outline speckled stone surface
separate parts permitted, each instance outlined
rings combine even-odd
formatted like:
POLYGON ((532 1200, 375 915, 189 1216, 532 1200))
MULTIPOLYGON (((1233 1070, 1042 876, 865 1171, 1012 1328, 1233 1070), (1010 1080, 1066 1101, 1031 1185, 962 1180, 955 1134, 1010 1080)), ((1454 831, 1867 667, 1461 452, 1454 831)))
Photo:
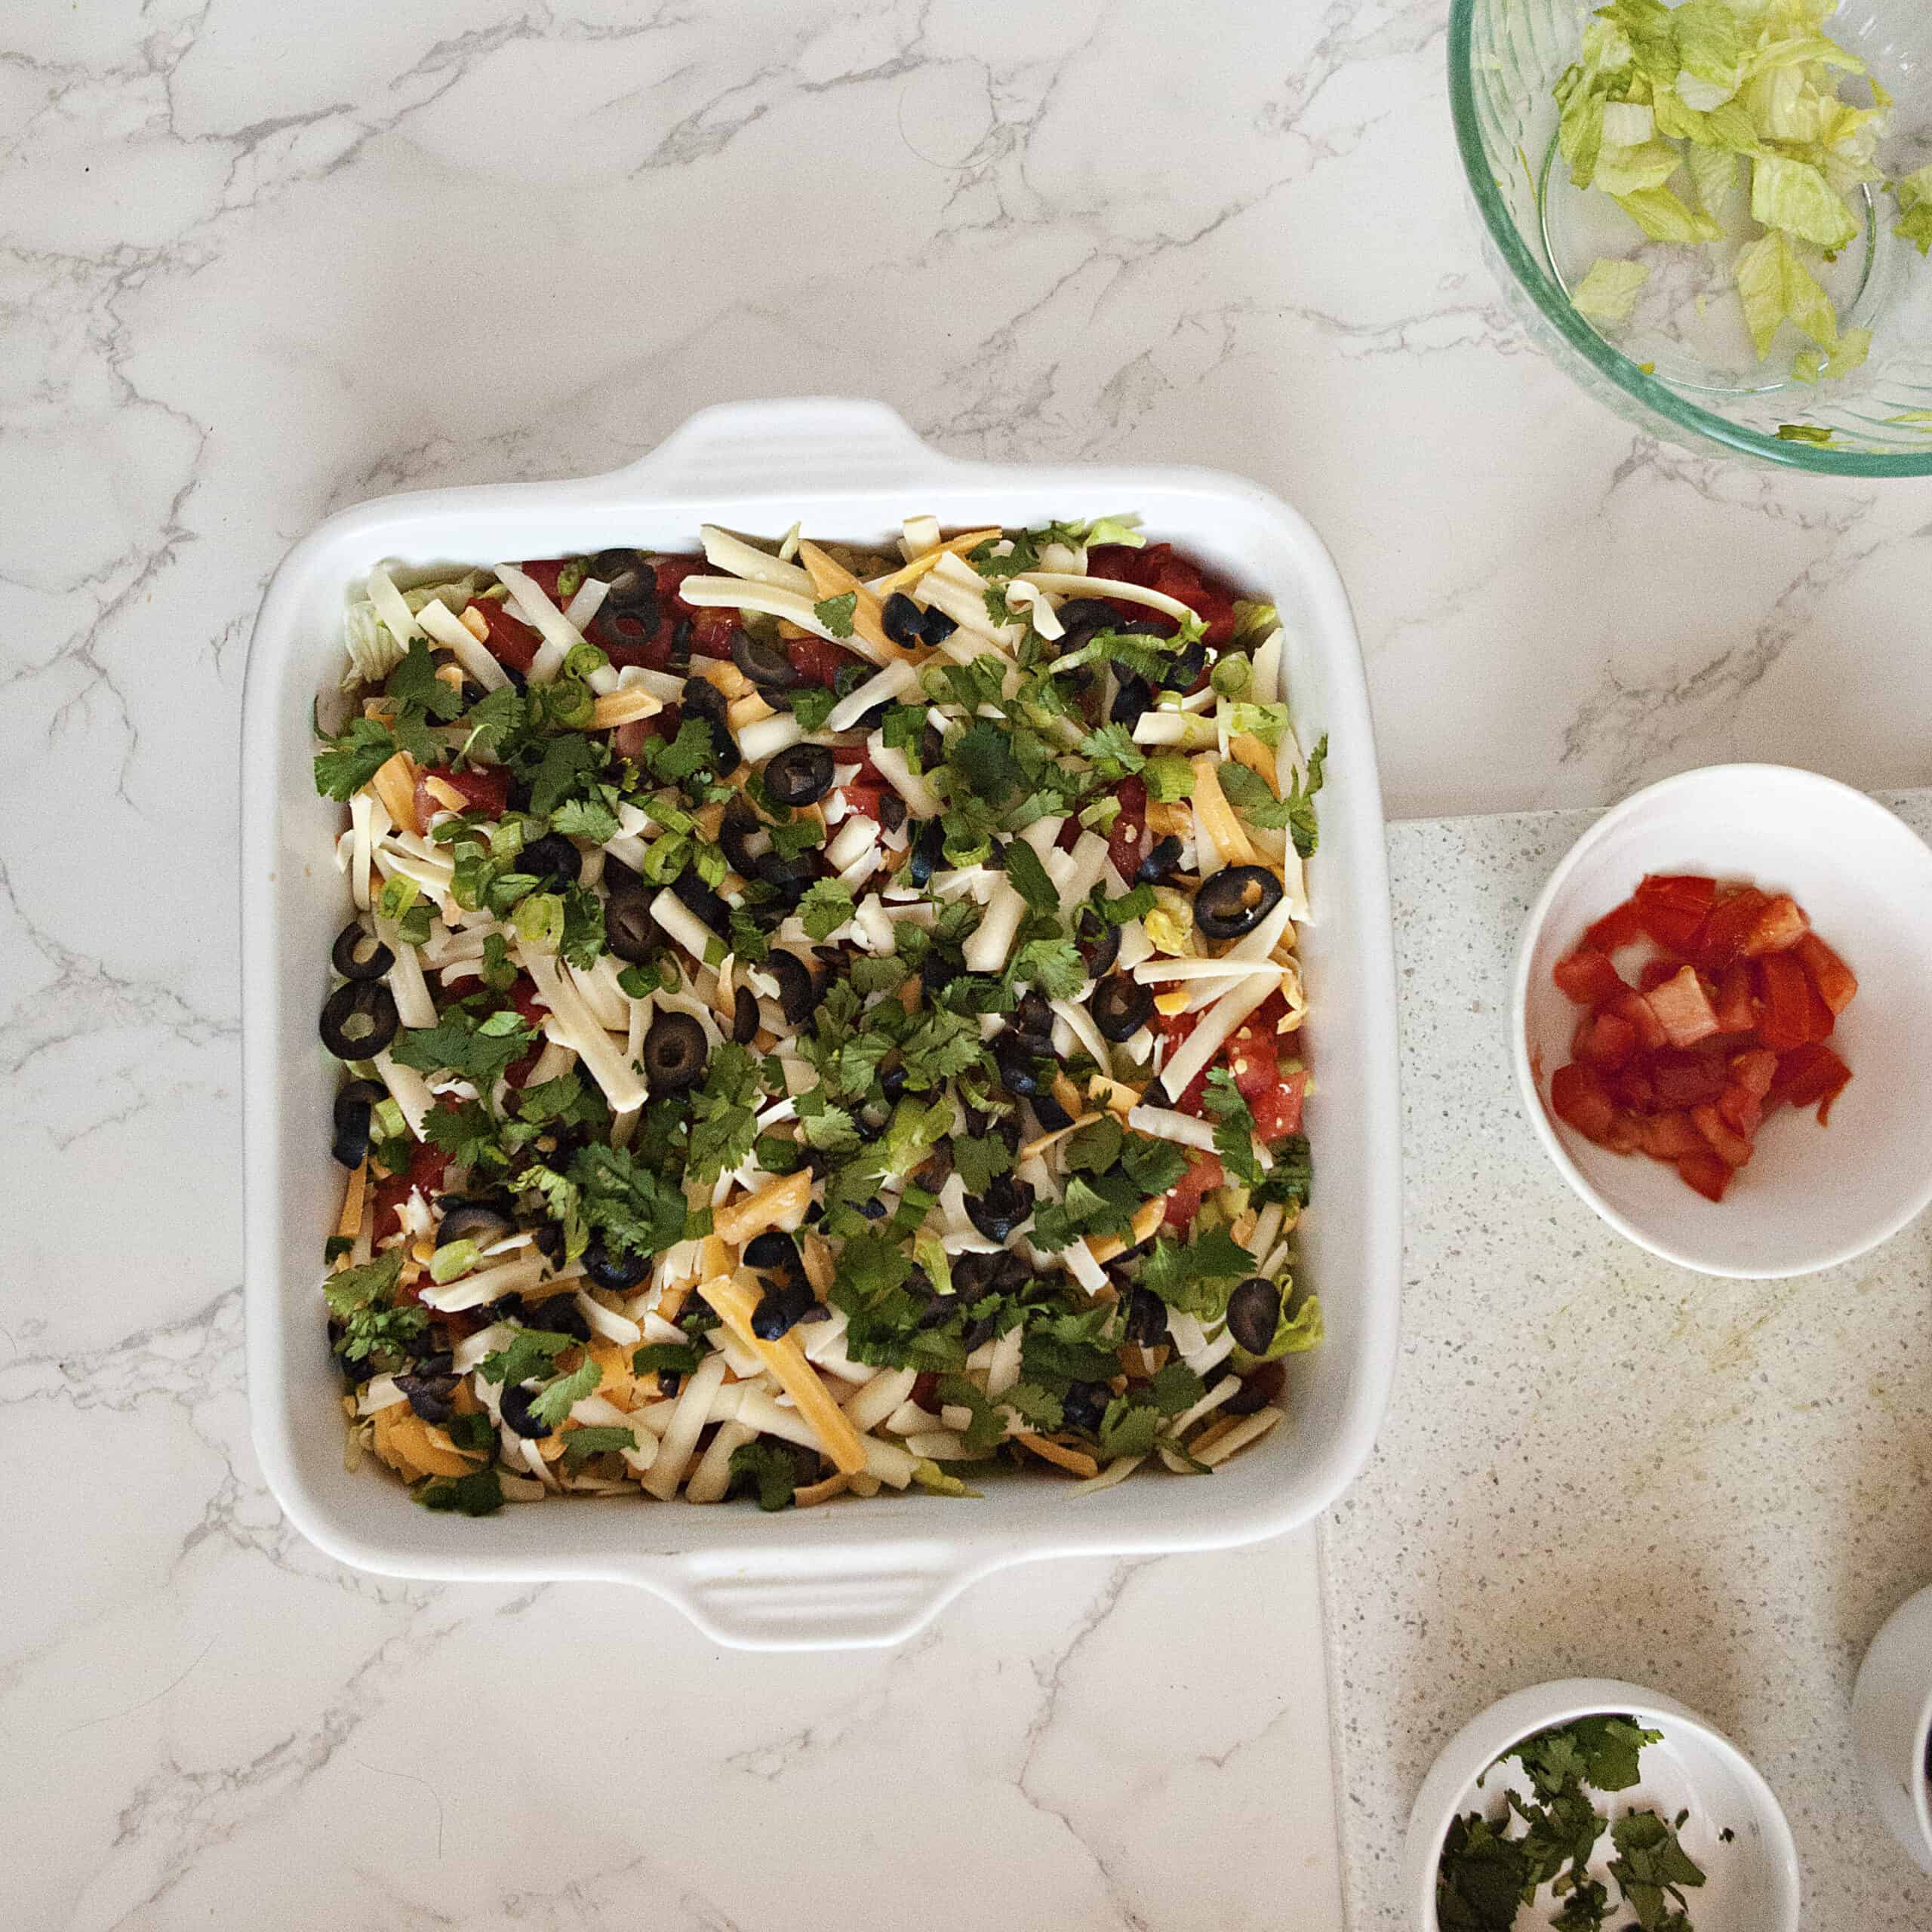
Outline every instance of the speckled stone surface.
MULTIPOLYGON (((1787 1810, 1803 1862, 1807 1932, 1927 1932, 1932 1890, 1865 1807, 1849 1724, 1851 1687, 1866 1646, 1894 1607, 1932 1578, 1932 1223, 1924 1219, 1860 1263, 1801 1280, 1760 1284, 1711 1281, 1653 1259, 1616 1235, 1563 1183, 1520 1113, 1508 1045, 1509 980, 1521 922, 1537 891, 1592 814, 1569 813, 1399 824, 1390 837, 1400 956, 1407 1185, 1404 1337, 1393 1404, 1370 1469, 1327 1521, 1325 1553, 1345 1861, 1355 1932, 1410 1927, 1397 1883, 1410 1804, 1435 1753, 1464 1721, 1509 1690, 1568 1675, 1617 1676, 1673 1694, 1712 1720, 1755 1760, 1787 1810)), ((1932 793, 1888 799, 1922 835, 1932 833, 1932 793)))

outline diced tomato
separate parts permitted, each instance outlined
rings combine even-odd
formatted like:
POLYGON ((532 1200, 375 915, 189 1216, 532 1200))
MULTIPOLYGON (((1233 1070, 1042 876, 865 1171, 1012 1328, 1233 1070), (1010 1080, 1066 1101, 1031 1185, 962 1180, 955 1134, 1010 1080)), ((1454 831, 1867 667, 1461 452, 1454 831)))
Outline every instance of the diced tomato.
POLYGON ((1736 1171, 1715 1154, 1706 1152, 1684 1155, 1675 1163, 1679 1176, 1699 1193, 1714 1203, 1721 1201, 1736 1171))
MULTIPOLYGON (((375 1183, 373 1229, 377 1239, 397 1231, 396 1214, 414 1192, 432 1195, 440 1187, 451 1158, 449 1152, 424 1140, 413 1145, 408 1165, 404 1174, 385 1177, 375 1183)), ((451 1100, 441 1104, 452 1109, 457 1103, 451 1100)))
POLYGON ((1303 1108, 1309 1076, 1306 1068, 1290 1075, 1250 1103, 1257 1135, 1265 1145, 1272 1146, 1284 1138, 1301 1132, 1303 1108))
POLYGON ((1552 969, 1552 978, 1557 987, 1576 1004, 1592 1007, 1612 1000, 1628 988, 1606 955, 1589 949, 1580 949, 1558 960, 1552 969))
POLYGON ((1820 1124, 1827 1124, 1831 1106, 1852 1077, 1850 1069, 1835 1051, 1820 1043, 1807 1043, 1777 1057, 1777 1071, 1767 1097, 1771 1103, 1786 1102, 1800 1109, 1818 1102, 1820 1124))
POLYGON ((416 805, 419 824, 427 825, 433 814, 449 808, 429 792, 424 780, 434 777, 462 795, 468 809, 481 811, 492 817, 500 817, 508 807, 510 773, 504 768, 471 768, 460 771, 445 765, 423 768, 419 774, 416 805))
POLYGON ((1645 996, 1635 989, 1627 989, 1606 1004, 1605 1010, 1625 1020, 1634 1028, 1640 1048, 1648 1052, 1666 1046, 1666 1033, 1645 996))
POLYGON ((1769 1094, 1776 1078, 1779 1064, 1777 1055, 1764 1048, 1754 1048, 1737 1055, 1730 1060, 1730 1078, 1734 1084, 1761 1100, 1769 1094))
POLYGON ((1694 951, 1705 919, 1717 896, 1715 880, 1703 876, 1650 875, 1641 881, 1634 897, 1644 931, 1660 946, 1682 954, 1694 951))
POLYGON ((1770 954, 1756 961, 1755 970, 1761 1008, 1758 1030, 1764 1044, 1780 1051, 1825 1038, 1832 1032, 1835 1017, 1816 990, 1795 951, 1770 954))
POLYGON ((1718 976, 1743 956, 1745 943, 1770 900, 1755 888, 1746 887, 1718 898, 1707 918, 1700 940, 1697 962, 1705 971, 1718 976))
POLYGON ((1840 957, 1814 932, 1807 930, 1796 942, 1795 951, 1819 996, 1835 1017, 1843 1014, 1857 992, 1857 979, 1840 957))
POLYGON ((1619 1103, 1641 1113, 1648 1114, 1657 1104, 1655 1084, 1651 1074, 1641 1062, 1633 1061, 1617 1069, 1609 1076, 1608 1084, 1619 1103))
POLYGON ((1789 895, 1780 895, 1769 901, 1743 943, 1743 951, 1746 957, 1757 957, 1790 949, 1809 929, 1809 918, 1789 895))
POLYGON ((1763 1115, 1762 1099, 1738 1084, 1727 1086, 1717 1103, 1717 1110, 1724 1122, 1738 1134, 1749 1140, 1755 1136, 1763 1115))
POLYGON ((1611 1121, 1601 1143, 1607 1150, 1622 1155, 1640 1151, 1642 1122, 1635 1112, 1620 1107, 1613 1114, 1611 1121))
POLYGON ((1217 1154, 1198 1152, 1168 1197, 1164 1217, 1166 1226, 1184 1232, 1192 1224, 1205 1194, 1224 1184, 1225 1174, 1217 1154))
POLYGON ((530 577, 552 601, 561 605, 568 600, 558 598, 558 586, 561 574, 571 560, 559 558, 526 561, 517 567, 530 577))
POLYGON ((1756 1016, 1749 974, 1742 964, 1734 964, 1724 969, 1714 1003, 1720 1032, 1731 1035, 1749 1032, 1755 1025, 1756 1016))
POLYGON ((1668 983, 1681 968, 1681 962, 1672 957, 1660 957, 1647 960, 1641 969, 1638 983, 1639 989, 1646 996, 1657 987, 1668 983))
POLYGON ((854 654, 834 642, 811 636, 785 640, 784 649, 792 664, 807 684, 829 689, 833 688, 837 673, 843 666, 856 661, 854 654))
POLYGON ((1727 1069, 1721 1056, 1711 1054, 1661 1054, 1653 1062, 1651 1071, 1657 1101, 1665 1107, 1686 1109, 1717 1100, 1727 1083, 1727 1069))
POLYGON ((1609 955, 1632 944, 1644 935, 1640 912, 1634 900, 1627 900, 1586 929, 1583 947, 1609 955))
POLYGON ((1573 1063, 1558 1069, 1551 1080, 1551 1105, 1559 1118, 1593 1142, 1606 1142, 1618 1108, 1595 1069, 1573 1063))
POLYGON ((1140 866, 1147 851, 1146 816, 1147 800, 1145 784, 1138 776, 1131 776, 1122 780, 1115 789, 1121 808, 1108 834, 1109 860, 1123 884, 1131 888, 1136 884, 1140 866))
POLYGON ((1687 1111, 1674 1109, 1650 1116, 1640 1124, 1640 1143, 1642 1151, 1652 1158, 1672 1162, 1686 1155, 1704 1154, 1709 1151, 1708 1144, 1687 1111))
POLYGON ((1720 1030, 1718 1017, 1694 969, 1686 965, 1669 980, 1648 992, 1645 996, 1672 1047, 1681 1049, 1691 1046, 1720 1030))
POLYGON ((1752 1153, 1751 1140, 1734 1129, 1715 1105, 1705 1104, 1692 1109, 1691 1117, 1714 1153, 1734 1168, 1747 1164, 1752 1153))
POLYGON ((1252 1105, 1259 1097, 1277 1088, 1280 1082, 1277 1041, 1273 1020, 1257 1013, 1244 1023, 1230 1038, 1223 1053, 1225 1063, 1242 1097, 1252 1105))
POLYGON ((851 814, 876 820, 879 817, 881 804, 886 787, 883 782, 868 782, 860 779, 840 788, 838 795, 844 801, 851 814))
POLYGON ((508 1085, 519 1089, 525 1084, 547 1044, 541 1030, 549 1010, 539 1001, 534 983, 521 974, 512 986, 509 998, 511 1006, 537 1036, 528 1050, 506 1067, 504 1077, 508 1085))
POLYGON ((1630 1060, 1637 1044, 1636 1029, 1628 1020, 1606 1011, 1588 1017, 1579 1023, 1571 1049, 1575 1059, 1607 1071, 1620 1068, 1630 1060))
POLYGON ((530 670, 543 639, 537 631, 509 614, 502 605, 493 600, 485 600, 470 607, 482 613, 488 633, 487 645, 494 656, 508 669, 525 674, 530 670))
POLYGON ((1121 545, 1106 545, 1091 547, 1088 552, 1087 574, 1093 577, 1133 583, 1145 583, 1140 573, 1144 551, 1132 546, 1121 545))

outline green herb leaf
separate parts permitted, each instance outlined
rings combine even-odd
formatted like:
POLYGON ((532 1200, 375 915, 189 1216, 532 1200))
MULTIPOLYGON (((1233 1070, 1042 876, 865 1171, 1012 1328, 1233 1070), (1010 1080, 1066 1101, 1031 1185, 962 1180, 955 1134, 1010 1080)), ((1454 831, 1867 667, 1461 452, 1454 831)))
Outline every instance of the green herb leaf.
POLYGON ((795 1498, 798 1471, 796 1462, 788 1446, 768 1438, 761 1438, 733 1450, 728 1468, 734 1487, 743 1486, 755 1490, 761 1510, 772 1513, 792 1506, 795 1498))
POLYGON ((844 883, 835 878, 818 880, 807 891, 799 905, 798 915, 809 937, 816 942, 823 942, 854 916, 854 903, 851 890, 844 883))
POLYGON ((337 737, 325 740, 325 748, 314 756, 314 780, 318 793, 345 802, 371 780, 376 773, 398 749, 392 733, 380 722, 366 717, 358 717, 337 737))
POLYGON ((839 595, 817 601, 814 605, 814 614, 820 623, 835 638, 847 638, 853 635, 853 621, 857 605, 857 592, 849 592, 839 595))
POLYGON ((433 1512, 456 1512, 474 1517, 491 1514, 503 1506, 504 1500, 498 1473, 493 1467, 474 1471, 460 1478, 435 1477, 427 1479, 413 1491, 417 1503, 433 1512))

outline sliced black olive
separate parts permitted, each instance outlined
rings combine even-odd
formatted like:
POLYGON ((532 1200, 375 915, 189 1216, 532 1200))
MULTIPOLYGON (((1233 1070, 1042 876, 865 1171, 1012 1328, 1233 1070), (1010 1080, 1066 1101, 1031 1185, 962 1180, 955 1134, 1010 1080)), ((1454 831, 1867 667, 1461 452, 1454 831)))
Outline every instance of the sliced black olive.
POLYGON ((1038 1044, 1035 1050, 1043 1055, 1049 1051, 1054 1016, 1049 1001, 1041 989, 1032 986, 1021 998, 1008 1023, 1009 1029, 1038 1044))
POLYGON ((778 641, 758 637, 741 627, 733 633, 731 647, 731 660, 738 669, 763 692, 793 689, 802 683, 802 677, 778 641))
POLYGON ((350 980, 331 995, 321 1011, 319 1029, 323 1044, 337 1057, 347 1060, 368 1059, 385 1050, 395 1039, 399 1023, 395 1003, 387 986, 381 983, 350 980))
POLYGON ((1064 1424, 1070 1429, 1091 1434, 1097 1434, 1101 1429, 1112 1392, 1105 1384, 1089 1381, 1072 1383, 1062 1401, 1064 1424))
POLYGON ((881 1091, 888 1102, 895 1103, 904 1094, 909 1077, 908 1070, 902 1063, 881 1069, 878 1077, 881 1091))
POLYGON ((394 964, 394 952, 357 921, 352 921, 339 934, 331 949, 331 965, 343 977, 352 982, 380 980, 394 964))
POLYGON ((332 1157, 340 1164, 351 1169, 358 1165, 369 1152, 373 1109, 387 1097, 386 1089, 378 1082, 357 1080, 342 1087, 334 1099, 333 1114, 334 1137, 332 1157))
POLYGON ((1182 843, 1178 838, 1170 834, 1156 841, 1139 866, 1136 876, 1137 883, 1159 884, 1169 878, 1177 870, 1183 854, 1182 843))
POLYGON ((931 772, 943 761, 945 737, 937 725, 929 719, 921 731, 918 749, 921 771, 931 772))
POLYGON ((752 1326, 754 1334, 764 1340, 774 1341, 780 1339, 804 1318, 814 1305, 814 1297, 809 1284, 801 1276, 768 1279, 752 1315, 752 1326))
POLYGON ((1051 1092, 1042 1091, 1034 1096, 1032 1104, 1041 1129, 1047 1132, 1057 1131, 1072 1124, 1073 1117, 1051 1092))
POLYGON ((1000 1312, 995 1309, 989 1312, 967 1328, 961 1339, 961 1346, 969 1355, 994 1338, 999 1331, 1000 1312))
POLYGON ((1117 670, 1115 692, 1109 713, 1110 721, 1132 728, 1153 704, 1152 689, 1146 680, 1133 672, 1117 670))
POLYGON ((614 955, 630 964, 647 963, 659 939, 658 929, 645 892, 614 894, 607 899, 605 910, 606 944, 614 955))
POLYGON ((411 1373, 395 1376, 395 1385, 404 1394, 414 1414, 434 1426, 448 1423, 455 1414, 454 1398, 458 1379, 451 1374, 433 1374, 411 1373))
POLYGON ((695 674, 687 678, 681 703, 685 715, 700 718, 709 727, 717 768, 721 775, 734 771, 742 761, 741 754, 727 718, 727 701, 715 685, 695 674))
POLYGON ((608 1246, 601 1235, 592 1236, 586 1243, 580 1259, 587 1277, 599 1287, 620 1294, 631 1291, 643 1281, 650 1269, 649 1257, 608 1246))
POLYGON ((551 831, 523 848, 515 862, 515 869, 539 878, 540 889, 555 893, 576 883, 582 871, 582 855, 573 841, 563 834, 551 831))
POLYGON ((531 1407, 536 1392, 526 1389, 521 1384, 506 1383, 502 1392, 500 1407, 503 1421, 519 1437, 540 1441, 553 1433, 552 1427, 533 1414, 531 1407))
POLYGON ((764 965, 778 983, 778 1001, 786 1020, 794 1024, 802 1023, 810 1014, 817 1000, 816 976, 795 954, 781 948, 774 948, 764 965))
POLYGON ((601 883, 606 894, 612 899, 628 895, 649 897, 653 890, 641 874, 612 854, 606 854, 601 883))
POLYGON ((730 930, 730 908, 722 897, 707 885, 694 868, 681 873, 669 888, 675 897, 715 933, 722 937, 730 930))
POLYGON ((635 651, 654 644, 661 626, 654 595, 633 608, 617 608, 608 598, 595 614, 585 634, 589 641, 602 648, 635 651))
POLYGON ((890 832, 900 829, 906 823, 908 809, 904 798, 897 791, 888 790, 881 794, 878 804, 878 821, 883 830, 890 832))
MULTIPOLYGON (((1095 597, 1081 597, 1067 599, 1057 606, 1057 614, 1070 641, 1075 633, 1091 633, 1103 630, 1119 631, 1127 622, 1109 601, 1095 597)), ((1072 647, 1070 642, 1062 644, 1063 651, 1072 647)))
MULTIPOLYGON (((555 1222, 543 1221, 531 1229, 533 1245, 555 1267, 561 1266, 565 1258, 566 1238, 565 1229, 555 1222)), ((540 1152, 543 1147, 543 1139, 540 1137, 536 1145, 540 1152)))
POLYGON ((863 1217, 869 1220, 877 1220, 884 1218, 887 1211, 882 1201, 875 1196, 857 1204, 857 1211, 863 1217))
POLYGON ((1254 930, 1281 900, 1283 889, 1278 877, 1267 869, 1257 866, 1238 866, 1223 868, 1206 880, 1196 894, 1193 909, 1196 927, 1205 937, 1215 940, 1236 939, 1254 930))
POLYGON ((916 648, 925 641, 923 629, 923 614, 918 605, 903 592, 894 592, 888 598, 881 611, 881 625, 887 637, 894 643, 906 648, 916 648))
POLYGON ((814 853, 807 851, 786 860, 774 850, 764 854, 756 862, 757 878, 774 889, 787 906, 795 905, 818 877, 818 862, 814 853))
POLYGON ((644 1072, 651 1091, 658 1094, 682 1092, 703 1078, 709 1054, 704 1031, 697 1020, 688 1013, 660 1012, 645 1035, 643 1048, 644 1072))
POLYGON ((1143 1349, 1157 1346, 1168 1340, 1169 1333, 1166 1305, 1151 1290, 1136 1286, 1129 1294, 1124 1340, 1143 1349))
POLYGON ((574 1291, 566 1291, 534 1302, 525 1300, 522 1318, 526 1326, 568 1335, 580 1342, 591 1340, 591 1332, 587 1319, 577 1304, 574 1291))
POLYGON ((937 817, 925 821, 914 844, 909 870, 911 883, 921 888, 929 883, 933 874, 943 862, 944 835, 943 821, 937 817))
POLYGON ((718 843, 732 869, 746 879, 755 876, 757 861, 770 847, 770 841, 755 812, 741 795, 734 796, 726 807, 720 822, 718 843))
POLYGON ((1073 934, 1081 960, 1089 977, 1097 980, 1110 971, 1119 952, 1121 928, 1091 905, 1083 905, 1075 917, 1073 934))
POLYGON ((499 1206, 491 1201, 446 1196, 436 1234, 435 1245, 439 1250, 462 1239, 472 1241, 481 1248, 508 1237, 516 1231, 515 1223, 499 1206))
POLYGON ((1032 1186, 1010 1174, 994 1178, 981 1195, 966 1198, 966 1211, 974 1227, 988 1239, 1004 1242, 1032 1212, 1035 1197, 1032 1186))
POLYGON ((1227 1311, 1227 1325, 1236 1343, 1251 1355, 1264 1355, 1273 1341, 1282 1310, 1280 1288, 1264 1278, 1256 1276, 1244 1280, 1231 1294, 1227 1311))
POLYGON ((758 1000, 749 987, 740 986, 735 989, 733 1024, 730 1037, 736 1044, 749 1044, 756 1035, 761 1023, 758 1000))
POLYGON ((927 645, 936 647, 943 643, 958 628, 956 621, 936 605, 928 606, 922 616, 921 629, 923 641, 927 645))
POLYGON ((635 549, 614 548, 601 551, 588 561, 587 575, 608 586, 603 608, 626 612, 650 608, 654 615, 657 597, 655 571, 642 552, 635 549))
POLYGON ((1154 989, 1124 974, 1113 974, 1101 982, 1094 992, 1088 1004, 1091 1014, 1103 1038, 1115 1044, 1125 1041, 1149 1021, 1154 1010, 1154 989))
POLYGON ((777 803, 788 808, 799 808, 817 802, 832 788, 835 763, 832 750, 823 745, 801 743, 784 748, 769 760, 764 771, 764 783, 769 797, 777 803))
POLYGON ((1008 1092, 1020 1097, 1031 1097, 1039 1090, 1040 1073, 1037 1057, 1023 1037, 1009 1031, 1001 1033, 993 1042, 992 1053, 1001 1082, 1008 1092))
POLYGON ((1185 691, 1190 690, 1197 684, 1205 666, 1206 647, 1204 641, 1197 638, 1178 653, 1163 658, 1158 681, 1164 689, 1185 691))
POLYGON ((796 1241, 792 1235, 780 1229, 769 1229, 754 1237, 744 1247, 743 1259, 747 1266, 760 1272, 792 1274, 801 1272, 802 1264, 796 1241))
POLYGON ((1277 1361, 1262 1362, 1242 1380, 1239 1390, 1222 1405, 1222 1413, 1238 1415, 1252 1414, 1279 1398, 1285 1384, 1286 1374, 1284 1364, 1277 1361))

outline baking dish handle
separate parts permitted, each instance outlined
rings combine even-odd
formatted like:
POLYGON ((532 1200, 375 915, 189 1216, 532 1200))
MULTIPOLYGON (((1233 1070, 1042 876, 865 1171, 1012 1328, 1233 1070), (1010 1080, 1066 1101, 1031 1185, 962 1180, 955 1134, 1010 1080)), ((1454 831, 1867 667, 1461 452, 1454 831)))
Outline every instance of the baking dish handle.
POLYGON ((875 401, 829 397, 722 404, 698 411, 640 461, 617 474, 623 481, 648 483, 654 494, 701 498, 745 495, 821 496, 831 492, 902 488, 930 481, 952 460, 932 450, 888 406, 875 401))
POLYGON ((959 1551, 934 1545, 894 1545, 890 1551, 860 1547, 771 1552, 764 1557, 739 1549, 714 1559, 690 1555, 669 1577, 657 1570, 646 1580, 713 1641, 726 1647, 760 1651, 802 1651, 886 1647, 901 1642, 921 1629, 993 1564, 962 1562, 959 1551))

